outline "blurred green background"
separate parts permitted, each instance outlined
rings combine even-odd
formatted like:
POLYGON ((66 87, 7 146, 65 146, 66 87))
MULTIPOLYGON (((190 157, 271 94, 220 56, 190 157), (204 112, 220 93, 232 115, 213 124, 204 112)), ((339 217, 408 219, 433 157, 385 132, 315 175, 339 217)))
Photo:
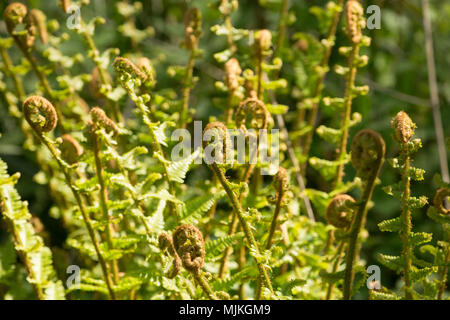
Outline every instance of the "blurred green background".
MULTIPOLYGON (((422 138, 423 148, 416 157, 414 165, 426 169, 425 181, 413 184, 413 195, 425 195, 432 198, 437 188, 432 178, 440 171, 432 112, 430 105, 425 46, 420 0, 379 1, 362 1, 364 7, 373 4, 381 6, 381 30, 365 30, 372 39, 372 46, 364 51, 370 58, 370 64, 358 73, 357 84, 368 84, 371 88, 369 95, 355 100, 353 109, 363 114, 363 122, 351 130, 351 135, 362 128, 370 128, 380 132, 387 144, 387 157, 396 156, 398 149, 391 137, 390 119, 400 110, 405 110, 418 125, 416 136, 422 138)), ((137 42, 123 35, 117 28, 124 22, 117 9, 116 1, 102 0, 91 0, 91 4, 82 11, 83 19, 99 16, 106 17, 106 23, 97 29, 95 40, 101 51, 109 47, 118 47, 122 54, 140 49, 145 56, 153 60, 156 67, 158 87, 180 89, 180 83, 167 75, 167 68, 172 65, 185 65, 188 58, 187 52, 179 46, 184 37, 183 14, 189 6, 195 6, 202 10, 204 32, 199 45, 204 52, 203 58, 197 62, 195 72, 200 80, 193 90, 191 106, 196 110, 195 118, 206 120, 212 115, 220 115, 221 111, 213 105, 212 101, 217 95, 213 82, 223 79, 223 73, 212 55, 226 48, 225 38, 216 36, 210 31, 210 27, 220 22, 218 11, 208 8, 215 1, 143 0, 143 11, 135 20, 138 29, 148 29, 153 35, 137 42)), ((19 171, 22 175, 18 188, 23 198, 29 201, 31 212, 40 217, 50 234, 51 246, 62 246, 66 236, 58 221, 49 216, 51 201, 47 188, 34 182, 33 177, 39 170, 22 148, 23 137, 15 122, 8 114, 7 106, 2 96, 0 103, 0 157, 7 161, 11 173, 19 171)), ((375 204, 368 216, 367 226, 370 236, 363 248, 362 257, 367 260, 367 264, 378 264, 374 256, 379 252, 396 254, 401 250, 397 234, 380 233, 376 224, 387 218, 398 216, 400 203, 384 193, 380 187, 398 181, 399 175, 385 163, 381 176, 381 186, 377 187, 373 200, 375 204)), ((450 137, 450 54, 450 0, 430 0, 430 4, 442 117, 446 137, 450 137)), ((279 14, 276 3, 272 9, 263 8, 257 0, 241 0, 239 10, 232 15, 233 25, 238 28, 251 29, 267 28, 273 30, 277 28, 279 14)), ((57 0, 30 0, 21 2, 44 11, 49 19, 56 19, 61 26, 60 32, 69 32, 71 39, 60 48, 65 54, 74 54, 84 51, 85 46, 79 36, 65 27, 66 16, 57 5, 57 0)), ((313 5, 324 6, 327 1, 307 0, 291 0, 292 23, 287 30, 290 37, 296 32, 307 32, 319 37, 317 20, 307 9, 313 5)), ((433 232, 436 236, 434 240, 440 239, 441 229, 425 216, 426 208, 413 213, 415 231, 433 232)), ((326 79, 326 91, 324 95, 342 96, 344 85, 342 78, 331 72, 326 79)), ((386 268, 382 268, 382 284, 388 287, 395 287, 398 277, 386 268)), ((312 151, 312 155, 323 155, 329 146, 315 136, 312 151)), ((87 59, 81 64, 77 64, 73 73, 90 73, 94 66, 92 62, 87 59)), ((281 103, 291 106, 294 111, 295 102, 289 94, 278 96, 281 103)), ((29 75, 25 84, 28 93, 33 92, 36 82, 34 75, 29 75)), ((309 169, 308 180, 310 188, 318 187, 316 173, 309 169)), ((337 37, 337 47, 346 44, 346 37, 340 24, 337 37)), ((319 123, 329 123, 332 115, 320 113, 319 123)), ((334 49, 331 59, 331 66, 341 59, 334 49)), ((6 37, 3 20, 0 26, 0 36, 6 37)), ((0 6, 1 12, 11 1, 2 0, 0 6)), ((349 165, 346 170, 348 180, 354 176, 349 165)), ((285 64, 282 75, 290 73, 289 66, 285 64)), ((2 226, 0 237, 5 237, 4 227, 2 226)), ((14 60, 20 59, 20 54, 15 54, 14 60)))

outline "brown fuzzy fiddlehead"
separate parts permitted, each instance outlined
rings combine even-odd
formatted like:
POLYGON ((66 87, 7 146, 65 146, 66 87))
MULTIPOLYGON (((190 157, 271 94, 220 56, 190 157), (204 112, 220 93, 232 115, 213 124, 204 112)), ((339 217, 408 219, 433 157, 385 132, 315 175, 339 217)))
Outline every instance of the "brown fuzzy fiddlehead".
POLYGON ((284 196, 288 188, 288 174, 285 168, 280 167, 278 171, 273 180, 273 185, 276 191, 276 205, 273 217, 272 216, 272 221, 267 242, 266 249, 268 250, 272 247, 273 238, 277 225, 277 221, 280 214, 283 202, 284 196))
POLYGON ((450 210, 446 208, 444 204, 448 196, 449 198, 450 196, 450 189, 448 188, 442 188, 437 191, 435 196, 433 200, 433 204, 436 208, 439 213, 443 215, 450 215, 450 210))
POLYGON ((364 25, 363 15, 364 11, 360 3, 356 0, 349 0, 346 5, 347 27, 347 31, 350 38, 353 43, 359 43, 362 38, 362 29, 364 25))
POLYGON ((210 144, 211 136, 216 138, 220 141, 214 141, 214 143, 219 143, 220 148, 215 148, 213 152, 219 152, 213 155, 217 161, 221 163, 225 163, 232 153, 232 143, 230 135, 226 126, 221 122, 215 121, 217 122, 212 122, 208 124, 205 128, 203 132, 203 147, 206 148, 210 144))
POLYGON ((116 57, 113 64, 116 71, 119 74, 125 73, 130 75, 132 78, 136 78, 141 80, 141 83, 143 83, 147 80, 147 76, 144 72, 128 59, 126 58, 120 57, 116 57))
POLYGON ((39 34, 40 39, 44 45, 48 43, 48 34, 46 24, 46 16, 42 11, 37 9, 32 9, 34 10, 31 10, 29 15, 27 19, 29 22, 29 24, 34 26, 37 30, 39 34))
POLYGON ((35 41, 36 35, 36 26, 33 22, 33 20, 28 13, 27 7, 20 3, 14 3, 10 4, 4 11, 4 18, 6 25, 8 31, 11 36, 16 39, 17 43, 24 49, 32 47, 35 41), (16 33, 16 27, 22 24, 25 24, 25 33, 22 32, 19 34, 16 33))
POLYGON ((78 141, 68 134, 64 134, 61 138, 62 142, 59 147, 61 154, 62 159, 71 165, 77 163, 84 150, 83 150, 82 146, 78 143, 78 141))
POLYGON ((146 80, 145 82, 149 84, 149 86, 153 85, 156 81, 155 72, 155 70, 152 63, 149 58, 144 57, 140 57, 137 62, 136 67, 140 69, 146 76, 146 80))
POLYGON ((239 62, 236 58, 232 58, 226 62, 225 67, 227 86, 230 91, 235 91, 239 86, 239 76, 241 75, 242 71, 239 62))
MULTIPOLYGON (((173 240, 173 247, 181 262, 184 268, 190 272, 191 272, 197 282, 209 298, 216 300, 217 297, 202 274, 201 270, 204 264, 205 254, 204 240, 202 234, 198 228, 192 225, 186 224, 177 227, 173 232, 172 238, 173 240)), ((167 244, 167 236, 162 236, 166 239, 162 239, 163 243, 167 244)))
POLYGON ((345 194, 341 194, 334 197, 331 201, 327 208, 326 213, 326 221, 330 224, 337 228, 342 229, 348 229, 352 222, 354 215, 354 210, 351 205, 355 203, 355 200, 350 196, 345 194))
POLYGON ((99 107, 95 107, 91 109, 90 113, 92 120, 95 124, 104 128, 109 131, 111 131, 115 133, 116 134, 120 132, 119 128, 115 122, 107 116, 105 112, 99 107))
POLYGON ((270 115, 265 105, 262 101, 257 98, 252 97, 245 100, 240 104, 236 112, 235 119, 236 127, 247 133, 247 128, 245 123, 248 115, 251 119, 250 126, 254 129, 266 129, 270 118, 270 115))
POLYGON ((397 141, 403 145, 409 142, 413 135, 416 128, 415 124, 408 115, 408 114, 401 110, 392 121, 391 123, 394 130, 394 134, 397 141))
POLYGON ((258 31, 256 36, 257 40, 257 44, 260 50, 262 51, 269 50, 271 46, 272 42, 272 35, 270 31, 266 29, 264 29, 258 31))
POLYGON ((192 225, 185 224, 178 227, 174 230, 173 235, 173 244, 176 251, 181 259, 184 268, 191 272, 198 272, 203 267, 205 254, 203 235, 198 228, 192 225))
POLYGON ((173 241, 171 235, 170 235, 166 233, 161 233, 158 238, 158 241, 160 249, 164 251, 167 250, 172 257, 174 258, 173 263, 172 269, 169 272, 167 276, 171 279, 173 278, 180 272, 182 264, 181 260, 178 255, 174 247, 173 241))
POLYGON ((379 169, 377 165, 382 157, 384 157, 385 151, 385 144, 381 136, 373 130, 368 129, 364 129, 357 134, 354 138, 351 145, 351 160, 352 164, 357 171, 357 175, 364 180, 370 179, 379 169))
MULTIPOLYGON (((248 223, 244 217, 244 211, 236 194, 232 189, 229 182, 225 176, 224 172, 218 167, 216 163, 212 163, 211 168, 226 192, 228 196, 233 207, 234 213, 239 220, 248 242, 251 247, 259 254, 259 248, 258 244, 255 239, 252 231, 248 223)), ((273 293, 273 289, 269 275, 265 265, 257 260, 256 262, 260 276, 267 288, 273 293)), ((212 122, 210 127, 206 127, 203 134, 204 147, 209 143, 205 143, 205 135, 209 128, 215 128, 221 131, 222 137, 225 141, 225 146, 229 137, 226 128, 226 126, 219 122, 212 122)))
POLYGON ((24 116, 27 121, 34 130, 39 134, 52 131, 56 127, 58 118, 56 111, 54 107, 51 102, 44 98, 40 96, 31 96, 24 101, 23 106, 23 110, 24 116))

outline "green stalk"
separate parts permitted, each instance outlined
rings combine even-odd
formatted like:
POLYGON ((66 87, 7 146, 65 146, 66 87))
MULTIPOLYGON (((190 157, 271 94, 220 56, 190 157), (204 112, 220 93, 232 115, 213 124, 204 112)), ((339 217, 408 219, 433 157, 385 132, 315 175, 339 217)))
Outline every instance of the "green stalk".
POLYGON ((187 70, 184 81, 183 98, 183 104, 181 118, 181 128, 186 128, 189 110, 189 105, 190 95, 192 83, 193 72, 195 61, 195 48, 193 48, 190 52, 189 60, 188 63, 187 70))
POLYGON ((402 251, 403 275, 405 284, 404 288, 405 292, 405 298, 409 300, 413 299, 412 292, 412 282, 410 276, 412 265, 412 257, 413 253, 411 244, 410 243, 410 239, 412 227, 411 218, 411 210, 409 209, 410 187, 410 179, 409 175, 410 165, 410 157, 407 150, 407 144, 402 144, 402 156, 404 159, 404 165, 402 171, 402 185, 403 189, 402 194, 401 228, 400 236, 402 241, 402 251))
POLYGON ((353 93, 355 84, 356 75, 357 71, 356 60, 359 54, 360 44, 354 44, 352 48, 351 54, 349 58, 349 71, 346 84, 346 88, 344 100, 345 102, 345 106, 344 117, 341 126, 343 131, 341 137, 337 160, 340 162, 337 169, 337 175, 335 180, 334 185, 337 186, 342 182, 344 171, 344 165, 343 161, 347 153, 347 148, 348 134, 350 123, 351 113, 352 109, 353 93))
MULTIPOLYGON (((106 238, 108 247, 110 250, 113 249, 112 238, 112 227, 110 221, 109 212, 107 203, 108 203, 107 191, 104 179, 104 171, 100 155, 100 145, 98 136, 95 132, 96 128, 94 125, 93 130, 93 142, 95 163, 97 178, 99 182, 100 188, 100 201, 101 207, 103 214, 103 218, 107 224, 105 228, 106 232, 106 238)), ((116 259, 112 260, 114 282, 116 285, 119 281, 119 268, 116 259)))
POLYGON ((351 147, 351 161, 356 170, 358 175, 364 183, 364 188, 362 196, 357 205, 356 214, 350 227, 346 257, 346 266, 344 278, 344 289, 343 300, 350 300, 352 295, 352 291, 355 274, 354 267, 359 256, 361 245, 359 237, 360 233, 364 226, 366 219, 368 204, 372 197, 378 175, 379 175, 384 160, 385 152, 385 143, 381 136, 377 133, 369 129, 364 129, 357 134, 353 139, 351 147))
MULTIPOLYGON (((247 240, 249 244, 256 252, 256 254, 259 254, 259 248, 248 223, 244 217, 244 212, 240 203, 236 195, 232 190, 229 185, 229 183, 224 174, 222 170, 215 163, 210 166, 218 178, 223 187, 227 194, 230 200, 236 215, 239 219, 242 228, 245 234, 247 240)), ((268 289, 273 293, 274 293, 270 279, 266 267, 255 259, 260 275, 268 289)))

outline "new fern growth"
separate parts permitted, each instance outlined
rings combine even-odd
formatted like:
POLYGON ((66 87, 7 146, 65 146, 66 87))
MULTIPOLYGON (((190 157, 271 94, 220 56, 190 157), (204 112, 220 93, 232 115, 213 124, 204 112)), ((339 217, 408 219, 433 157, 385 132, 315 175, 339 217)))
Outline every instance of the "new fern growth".
POLYGON ((421 147, 421 143, 420 139, 412 139, 416 125, 405 112, 400 111, 392 121, 392 125, 395 139, 400 145, 400 156, 390 161, 391 166, 399 171, 402 177, 401 182, 395 185, 383 188, 388 194, 401 200, 401 213, 400 217, 393 219, 384 221, 379 224, 379 230, 399 233, 402 244, 402 251, 400 256, 389 256, 381 254, 379 256, 380 262, 397 272, 401 273, 404 281, 404 284, 402 297, 409 300, 417 297, 415 293, 414 282, 419 282, 435 271, 433 267, 420 267, 414 253, 415 247, 431 241, 432 235, 428 233, 416 233, 412 231, 412 211, 427 204, 427 198, 423 196, 418 198, 411 196, 411 180, 418 181, 423 180, 424 170, 411 166, 412 157, 421 147))

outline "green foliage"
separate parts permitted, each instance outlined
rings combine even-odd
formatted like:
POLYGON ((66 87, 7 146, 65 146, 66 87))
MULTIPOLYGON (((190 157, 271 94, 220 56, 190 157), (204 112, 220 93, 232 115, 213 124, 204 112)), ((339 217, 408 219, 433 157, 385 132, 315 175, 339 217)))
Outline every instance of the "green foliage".
MULTIPOLYGON (((5 28, 0 28, 0 103, 5 107, 0 109, 0 219, 0 299, 353 299, 446 299, 450 256, 450 220, 443 195, 450 186, 437 175, 431 183, 428 172, 438 171, 430 109, 405 106, 420 123, 424 145, 410 134, 416 126, 404 119, 393 123, 395 134, 389 139, 387 119, 399 109, 399 101, 383 95, 393 92, 394 98, 427 104, 414 95, 428 94, 420 66, 427 64, 416 54, 422 34, 402 30, 397 21, 406 10, 403 4, 384 4, 382 31, 365 29, 365 9, 361 0, 320 1, 313 5, 300 1, 278 0, 156 1, 150 6, 144 1, 117 1, 111 6, 75 0, 82 13, 78 22, 64 8, 70 1, 34 1, 28 5, 2 4, 5 28), (214 152, 228 151, 228 133, 245 132, 248 146, 253 129, 268 129, 268 141, 280 139, 278 151, 258 139, 257 154, 280 152, 275 160, 254 162, 250 153, 242 155, 246 163, 198 164, 208 146, 224 147, 214 152), (365 285, 369 276, 366 266, 375 264, 375 255, 382 267, 382 286, 378 290, 365 285), (220 135, 210 143, 198 143, 203 134, 193 122, 199 120, 220 135), (69 279, 68 266, 80 267, 79 281, 62 283, 69 279), (386 150, 395 157, 389 161, 391 168, 381 170, 386 150), (380 183, 387 194, 401 202, 401 207, 377 190, 380 183), (433 207, 427 203, 438 187, 433 207), (424 169, 411 166, 413 156, 424 169), (392 146, 393 140, 400 144, 400 153, 392 146), (400 289, 394 282, 402 279, 400 289), (262 175, 264 169, 273 176, 262 175)), ((444 66, 438 70, 444 104, 450 101, 444 66)), ((438 42, 437 59, 445 65, 448 41, 438 42)), ((437 10, 448 17, 448 4, 435 4, 437 10)), ((448 24, 443 23, 435 32, 448 35, 448 24)), ((442 108, 443 119, 448 119, 448 108, 442 108)))

